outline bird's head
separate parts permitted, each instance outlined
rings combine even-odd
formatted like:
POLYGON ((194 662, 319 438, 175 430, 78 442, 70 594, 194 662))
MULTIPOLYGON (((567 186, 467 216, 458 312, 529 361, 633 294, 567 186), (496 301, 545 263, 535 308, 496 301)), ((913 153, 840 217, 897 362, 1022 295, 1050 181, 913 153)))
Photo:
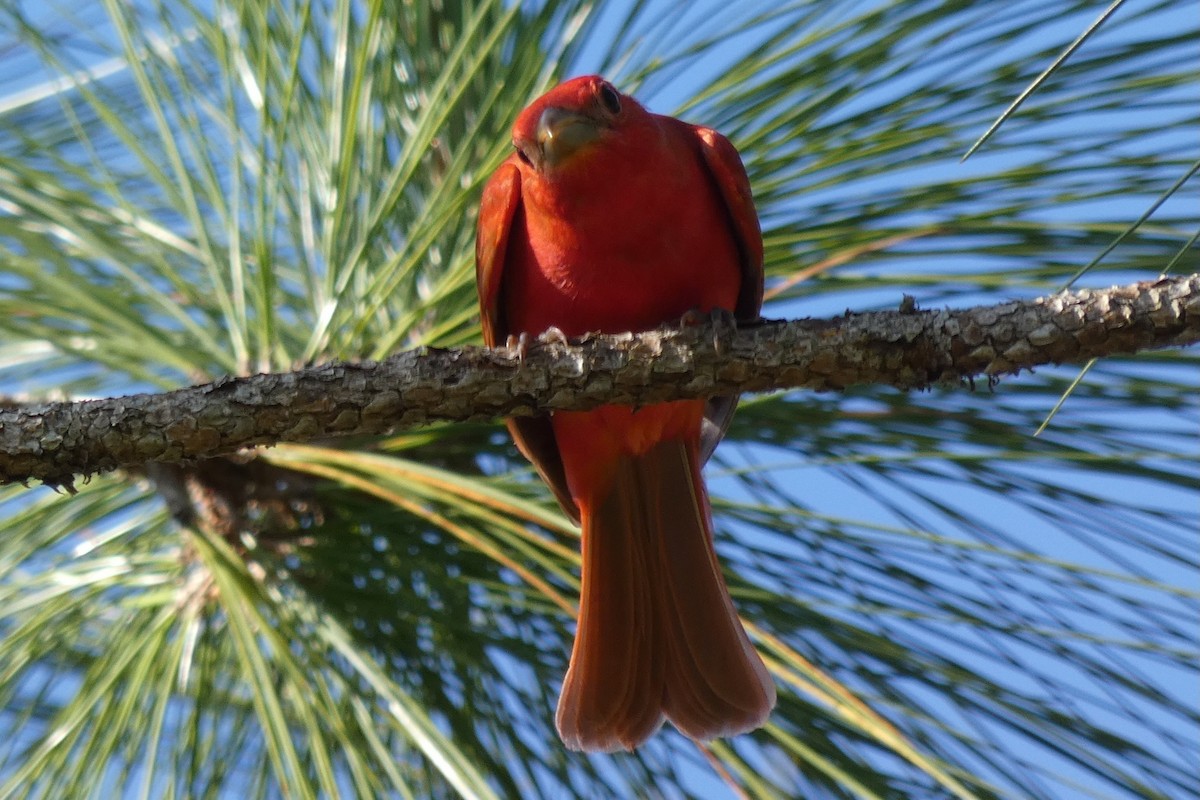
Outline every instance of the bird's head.
POLYGON ((513 143, 520 159, 540 173, 547 173, 575 161, 577 157, 592 150, 615 130, 627 124, 631 118, 647 113, 634 99, 619 92, 605 79, 593 75, 575 78, 560 84, 530 104, 519 116, 513 126, 513 143))

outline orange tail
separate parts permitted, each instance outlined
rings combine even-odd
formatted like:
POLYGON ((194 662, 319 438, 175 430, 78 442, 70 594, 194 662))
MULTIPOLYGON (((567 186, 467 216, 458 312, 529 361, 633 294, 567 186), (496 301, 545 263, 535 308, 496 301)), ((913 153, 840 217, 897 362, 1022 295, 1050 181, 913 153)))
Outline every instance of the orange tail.
POLYGON ((678 440, 661 441, 642 456, 621 456, 614 480, 603 498, 581 498, 583 559, 581 607, 571 661, 559 701, 556 720, 561 739, 572 749, 595 751, 633 749, 654 734, 666 716, 688 737, 703 740, 734 735, 762 726, 775 703, 775 686, 738 619, 713 549, 708 503, 699 468, 698 448, 678 440))

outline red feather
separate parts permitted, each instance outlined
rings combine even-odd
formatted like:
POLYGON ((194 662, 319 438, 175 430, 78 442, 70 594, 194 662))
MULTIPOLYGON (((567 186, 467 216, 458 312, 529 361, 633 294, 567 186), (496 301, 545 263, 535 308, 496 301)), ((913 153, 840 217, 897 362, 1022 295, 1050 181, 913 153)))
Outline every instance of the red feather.
MULTIPOLYGON (((519 332, 535 335, 554 325, 568 335, 650 329, 694 311, 730 310, 741 320, 757 319, 762 300, 762 242, 747 175, 733 146, 717 132, 651 113, 598 77, 588 76, 563 83, 523 110, 512 129, 516 150, 494 174, 483 193, 477 239, 477 274, 485 341, 492 346, 519 332)), ((508 422, 515 440, 582 528, 583 567, 579 626, 556 716, 560 734, 571 749, 606 750, 637 747, 656 731, 665 715, 685 734, 698 740, 733 735, 763 725, 775 702, 775 687, 737 617, 713 549, 710 510, 699 468, 728 423, 735 397, 708 401, 681 401, 637 409, 616 406, 508 422)))

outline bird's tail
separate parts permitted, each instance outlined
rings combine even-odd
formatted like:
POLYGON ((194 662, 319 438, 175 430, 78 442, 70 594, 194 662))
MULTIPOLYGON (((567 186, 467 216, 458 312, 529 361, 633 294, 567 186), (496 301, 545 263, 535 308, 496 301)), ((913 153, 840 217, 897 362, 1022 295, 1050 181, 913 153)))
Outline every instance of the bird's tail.
POLYGON ((619 457, 613 482, 600 498, 580 498, 583 560, 581 606, 571 661, 559 701, 556 720, 560 735, 569 748, 590 751, 631 750, 658 730, 665 714, 686 736, 700 740, 735 735, 763 725, 775 703, 775 686, 736 615, 713 548, 708 500, 700 474, 698 447, 680 440, 666 440, 641 455, 619 457))

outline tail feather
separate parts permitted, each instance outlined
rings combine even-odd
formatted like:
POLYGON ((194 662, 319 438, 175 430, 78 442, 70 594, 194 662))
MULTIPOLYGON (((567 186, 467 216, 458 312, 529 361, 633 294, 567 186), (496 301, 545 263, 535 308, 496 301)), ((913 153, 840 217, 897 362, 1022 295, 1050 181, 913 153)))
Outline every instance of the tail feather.
MULTIPOLYGON (((561 738, 570 749, 597 751, 632 749, 658 731, 663 719, 660 698, 664 677, 664 663, 656 652, 656 604, 651 577, 650 550, 643 545, 646 534, 642 511, 635 503, 607 502, 594 509, 583 505, 583 571, 580 612, 570 665, 560 697, 556 721, 561 738)), ((620 470, 613 485, 613 496, 638 498, 634 474, 620 470)))
POLYGON ((737 617, 713 549, 707 498, 700 477, 698 447, 676 439, 657 444, 642 456, 621 456, 610 489, 594 503, 582 498, 584 566, 580 616, 572 657, 559 702, 557 721, 560 734, 570 748, 588 750, 633 749, 655 733, 666 715, 688 737, 703 740, 732 735, 756 728, 764 723, 775 701, 775 687, 737 617))

